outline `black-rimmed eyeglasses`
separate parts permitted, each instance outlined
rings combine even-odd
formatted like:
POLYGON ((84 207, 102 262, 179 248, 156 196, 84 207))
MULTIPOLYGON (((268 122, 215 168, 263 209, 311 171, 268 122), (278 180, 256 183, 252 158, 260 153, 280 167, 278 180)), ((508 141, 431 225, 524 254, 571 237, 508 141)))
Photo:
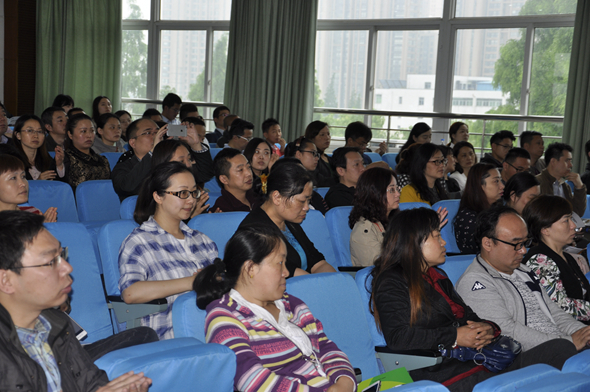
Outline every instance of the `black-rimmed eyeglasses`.
POLYGON ((509 242, 493 237, 490 238, 493 240, 495 240, 505 244, 513 246, 515 251, 520 251, 523 247, 528 248, 532 244, 532 240, 531 238, 527 238, 526 240, 520 242, 514 243, 509 242))

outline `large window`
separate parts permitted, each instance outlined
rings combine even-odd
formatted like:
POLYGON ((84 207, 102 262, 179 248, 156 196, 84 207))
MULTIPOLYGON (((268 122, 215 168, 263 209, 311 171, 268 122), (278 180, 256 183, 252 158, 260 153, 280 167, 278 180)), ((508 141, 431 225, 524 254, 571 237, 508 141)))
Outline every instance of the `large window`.
POLYGON ((316 69, 316 106, 353 109, 358 108, 382 110, 402 113, 388 116, 317 113, 316 117, 329 120, 338 127, 344 127, 349 120, 361 118, 371 125, 377 136, 385 134, 378 129, 388 129, 392 139, 405 139, 412 125, 420 121, 428 122, 439 135, 432 139, 445 138, 450 123, 456 119, 424 115, 419 113, 456 113, 470 115, 510 114, 516 116, 514 121, 462 119, 469 124, 473 140, 480 148, 487 148, 487 135, 501 129, 509 129, 517 133, 527 130, 538 130, 547 136, 561 137, 562 123, 553 119, 537 119, 529 116, 563 116, 572 42, 574 15, 578 0, 319 0, 316 69), (340 41, 325 37, 342 35, 340 41), (335 63, 334 54, 341 55, 335 63), (364 86, 364 91, 358 91, 359 86, 364 86))
POLYGON ((160 106, 149 101, 161 100, 167 93, 173 92, 179 95, 183 101, 206 102, 201 109, 204 117, 211 118, 211 108, 216 103, 223 103, 231 0, 123 0, 122 96, 124 101, 124 107, 135 115, 141 115, 146 108, 153 107, 161 110, 160 106), (128 102, 133 100, 145 102, 128 102))

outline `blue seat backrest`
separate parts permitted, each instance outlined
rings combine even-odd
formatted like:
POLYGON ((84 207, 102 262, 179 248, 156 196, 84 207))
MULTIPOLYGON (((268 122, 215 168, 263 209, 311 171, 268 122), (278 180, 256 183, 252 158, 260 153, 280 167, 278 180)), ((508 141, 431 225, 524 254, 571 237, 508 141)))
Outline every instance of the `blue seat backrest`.
POLYGON ((69 184, 57 181, 39 180, 29 181, 29 205, 33 206, 44 212, 50 207, 57 207, 58 219, 59 222, 79 222, 73 191, 69 184))
POLYGON ((118 220, 120 217, 120 200, 113 187, 112 180, 94 180, 82 182, 76 189, 77 210, 80 221, 84 222, 91 221, 107 221, 118 220))
POLYGON ((395 160, 398 154, 396 153, 386 153, 381 156, 382 160, 386 162, 392 169, 396 169, 395 168, 397 164, 395 160))
POLYGON ((426 203, 420 202, 406 202, 404 203, 399 203, 399 210, 401 210, 401 211, 410 209, 426 207, 424 208, 431 208, 431 206, 426 203))
POLYGON ((103 152, 105 153, 101 153, 101 155, 105 156, 107 159, 109 163, 111 171, 113 170, 119 159, 123 153, 121 152, 103 152))
POLYGON ((120 296, 118 284, 120 274, 118 264, 118 256, 121 245, 126 238, 138 225, 134 220, 119 220, 106 223, 100 230, 98 236, 98 245, 103 267, 103 273, 107 295, 114 296, 120 296))
POLYGON ((590 219, 590 195, 587 195, 586 208, 584 213, 582 217, 584 219, 590 219))
POLYGON ((210 148, 210 150, 211 158, 214 159, 218 152, 222 150, 222 148, 210 148))
POLYGON ((368 156, 372 159, 370 160, 373 162, 378 162, 382 161, 382 159, 381 155, 378 154, 380 153, 372 152, 365 152, 364 154, 368 156))
POLYGON ((370 311, 370 304, 369 304, 372 279, 371 273, 374 267, 370 266, 358 271, 355 276, 355 280, 364 306, 364 313, 369 326, 369 331, 372 337, 375 346, 386 346, 385 340, 381 332, 377 329, 374 317, 370 311))
POLYGON ((461 253, 456 242, 454 227, 454 220, 459 210, 460 200, 450 199, 452 200, 443 200, 436 203, 432 207, 433 210, 437 211, 440 206, 447 209, 448 213, 447 217, 448 221, 443 227, 441 231, 441 236, 447 242, 446 246, 447 252, 454 253, 461 253))
POLYGON ((330 236, 336 257, 338 261, 338 266, 352 266, 350 247, 350 237, 352 230, 348 225, 348 218, 352 209, 352 206, 345 206, 341 207, 336 207, 331 209, 326 213, 325 218, 330 232, 330 236))
POLYGON ((69 222, 46 223, 47 228, 61 243, 62 247, 68 247, 68 260, 74 269, 71 275, 73 279, 71 298, 71 304, 72 310, 70 314, 74 320, 80 324, 87 332, 89 336, 81 343, 91 343, 112 335, 113 330, 107 304, 105 299, 98 266, 90 236, 82 224, 69 222))
POLYGON ((248 213, 246 212, 223 212, 225 213, 207 214, 201 214, 196 216, 189 222, 188 226, 193 229, 202 232, 215 242, 218 248, 219 257, 223 258, 225 246, 228 241, 233 235, 242 221, 248 213))
POLYGON ((447 256, 444 264, 440 266, 447 274, 447 275, 454 285, 458 280, 470 264, 472 263, 476 256, 475 254, 461 254, 463 255, 451 256, 447 256))
POLYGON ((196 293, 192 291, 179 296, 178 296, 174 303, 172 310, 172 315, 173 327, 175 338, 192 337, 204 342, 205 342, 205 327, 206 311, 198 308, 196 304, 196 293))
POLYGON ((204 187, 210 191, 211 192, 216 192, 220 193, 221 191, 221 189, 215 178, 213 178, 204 184, 204 187))
POLYGON ((363 312, 363 303, 353 278, 347 273, 324 273, 322 274, 311 274, 287 279, 287 293, 299 298, 306 303, 314 316, 322 323, 326 336, 337 344, 339 348, 347 355, 354 367, 361 369, 363 380, 380 374, 375 354, 374 345, 369 332, 369 327, 363 312))
POLYGON ((330 188, 328 187, 317 187, 319 188, 315 188, 315 191, 323 197, 321 198, 325 198, 325 196, 330 188))
POLYGON ((309 239, 313 242, 317 250, 321 252, 324 256, 326 261, 337 270, 338 264, 332 244, 330 232, 325 219, 321 212, 314 210, 309 210, 305 219, 301 225, 309 239))
POLYGON ((132 220, 138 196, 134 195, 135 196, 130 196, 126 198, 121 202, 120 209, 120 219, 132 220))

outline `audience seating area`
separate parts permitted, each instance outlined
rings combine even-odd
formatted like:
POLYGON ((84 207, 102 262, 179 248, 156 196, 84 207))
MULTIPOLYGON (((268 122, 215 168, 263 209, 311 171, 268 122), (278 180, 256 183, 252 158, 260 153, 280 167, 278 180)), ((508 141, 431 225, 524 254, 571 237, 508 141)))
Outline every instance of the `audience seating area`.
MULTIPOLYGON (((84 182, 77 189, 75 198, 70 186, 56 181, 31 181, 29 203, 43 211, 52 206, 58 207, 58 223, 50 223, 46 226, 69 251, 69 260, 73 267, 72 317, 89 333, 84 343, 97 341, 125 328, 139 325, 139 317, 166 308, 166 301, 147 304, 128 305, 120 300, 118 258, 119 249, 123 241, 137 225, 132 219, 137 196, 131 197, 120 203, 110 180, 84 182), (100 272, 104 277, 104 292, 101 283, 100 272)), ((232 391, 236 364, 234 352, 223 346, 205 343, 205 312, 197 308, 195 294, 191 292, 178 297, 173 308, 174 339, 119 350, 106 355, 95 362, 113 378, 129 370, 144 371, 154 380, 152 391, 169 390, 167 385, 175 385, 177 391, 194 390, 196 384, 200 390, 232 391)), ((395 353, 387 349, 383 336, 377 329, 368 307, 371 266, 358 271, 354 280, 349 274, 318 274, 288 279, 287 292, 302 299, 322 323, 326 333, 349 357, 353 365, 361 370, 364 379, 398 367, 414 369, 435 364, 441 358, 403 353, 395 353)), ((493 378, 479 384, 473 391, 577 391, 590 390, 590 352, 583 352, 570 359, 561 371, 545 365, 537 365, 493 378)), ((325 217, 319 212, 311 209, 301 227, 334 268, 351 266, 349 243, 351 230, 348 225, 348 217, 352 207, 338 207, 328 211, 325 217)), ((247 213, 242 211, 214 214, 201 214, 191 220, 188 226, 207 234, 217 245, 222 258, 225 245, 247 213)), ((448 211, 448 222, 442 230, 448 253, 459 253, 454 237, 452 222, 458 210, 458 199, 436 203, 432 208, 445 207, 448 211)), ((454 284, 476 255, 449 255, 442 267, 454 284)), ((400 387, 398 391, 448 391, 442 384, 422 381, 400 387)), ((213 205, 220 193, 214 190, 216 183, 210 180, 205 186, 211 190, 209 204, 213 205)), ((400 209, 431 207, 422 203, 401 203, 400 209)))

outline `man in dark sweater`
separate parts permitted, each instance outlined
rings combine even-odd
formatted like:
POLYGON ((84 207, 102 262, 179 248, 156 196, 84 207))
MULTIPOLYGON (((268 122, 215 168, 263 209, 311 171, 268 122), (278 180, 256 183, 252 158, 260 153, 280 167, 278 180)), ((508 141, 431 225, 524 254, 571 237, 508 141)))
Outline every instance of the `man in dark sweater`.
POLYGON ((491 153, 486 153, 480 162, 485 163, 491 164, 500 169, 502 169, 502 164, 509 150, 513 148, 513 143, 516 139, 514 135, 511 131, 505 130, 497 132, 490 138, 491 153))
POLYGON ((335 150, 332 156, 331 161, 339 178, 339 183, 331 187, 326 194, 325 200, 330 208, 342 206, 350 206, 353 204, 355 188, 359 177, 365 170, 363 162, 363 158, 358 147, 342 147, 335 150))

